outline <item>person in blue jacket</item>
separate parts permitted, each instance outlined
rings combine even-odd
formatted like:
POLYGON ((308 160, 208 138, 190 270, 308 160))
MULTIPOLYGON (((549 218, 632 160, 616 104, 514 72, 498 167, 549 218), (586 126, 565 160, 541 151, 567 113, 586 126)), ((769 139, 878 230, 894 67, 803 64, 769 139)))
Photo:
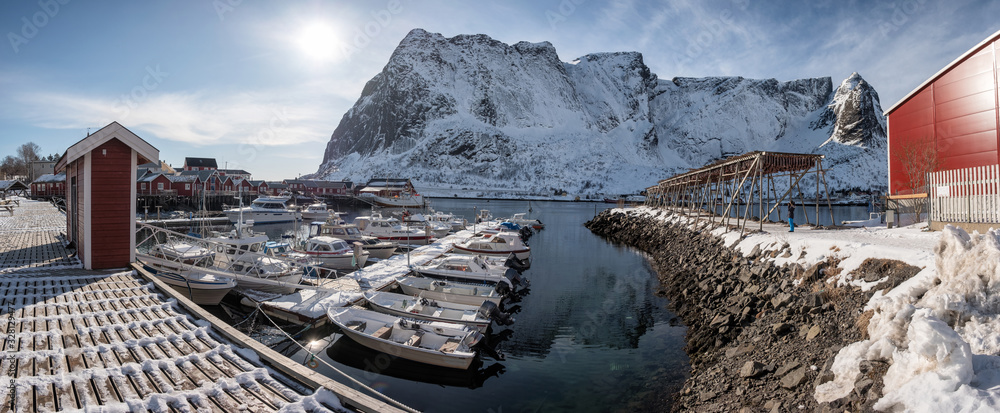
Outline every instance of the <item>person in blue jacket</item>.
POLYGON ((794 232, 794 226, 795 228, 794 219, 795 206, 794 201, 789 201, 788 205, 787 206, 788 216, 789 228, 790 228, 789 232, 794 232))

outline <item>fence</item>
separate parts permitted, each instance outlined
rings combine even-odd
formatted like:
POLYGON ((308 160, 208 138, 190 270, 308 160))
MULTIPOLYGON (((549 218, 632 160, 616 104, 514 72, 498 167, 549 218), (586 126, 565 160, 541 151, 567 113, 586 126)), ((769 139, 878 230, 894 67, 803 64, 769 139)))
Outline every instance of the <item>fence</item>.
POLYGON ((996 223, 1000 222, 1000 165, 985 166, 942 171, 929 174, 929 182, 931 213, 931 220, 941 222, 996 223))

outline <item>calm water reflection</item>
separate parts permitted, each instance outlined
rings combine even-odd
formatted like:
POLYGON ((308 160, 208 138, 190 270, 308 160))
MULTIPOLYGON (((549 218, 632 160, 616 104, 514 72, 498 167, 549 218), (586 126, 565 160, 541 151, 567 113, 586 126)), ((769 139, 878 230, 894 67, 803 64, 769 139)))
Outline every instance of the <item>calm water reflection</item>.
MULTIPOLYGON (((491 342, 500 342, 499 348, 506 356, 505 362, 485 358, 468 371, 456 371, 417 364, 367 349, 336 333, 317 338, 309 349, 357 379, 414 408, 425 412, 634 411, 627 403, 657 398, 667 385, 679 386, 686 378, 689 367, 687 355, 683 352, 685 328, 669 324, 673 316, 666 308, 667 300, 653 295, 659 285, 645 258, 633 250, 607 243, 583 227, 583 223, 610 204, 436 199, 431 203, 435 209, 471 218, 475 210, 488 209, 497 217, 532 210, 528 217, 541 219, 547 227, 530 239, 534 265, 524 274, 531 282, 530 292, 517 304, 521 308, 512 327, 493 328, 491 342)), ((258 225, 273 238, 290 232, 290 225, 258 225)), ((320 363, 317 371, 345 383, 338 374, 320 363)), ((295 361, 304 361, 308 354, 302 351, 290 353, 295 361)), ((347 219, 370 211, 349 209, 347 219)), ((651 411, 663 410, 662 404, 651 411)))

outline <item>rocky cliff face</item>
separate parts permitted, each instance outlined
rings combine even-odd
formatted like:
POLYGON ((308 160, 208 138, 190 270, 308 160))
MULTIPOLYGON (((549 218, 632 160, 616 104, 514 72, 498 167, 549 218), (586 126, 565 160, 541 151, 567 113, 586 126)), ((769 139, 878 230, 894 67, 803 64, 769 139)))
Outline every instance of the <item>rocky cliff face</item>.
POLYGON ((830 186, 841 189, 885 186, 885 124, 875 91, 855 73, 834 92, 830 78, 805 79, 786 82, 735 77, 658 79, 635 52, 589 54, 569 63, 560 61, 553 46, 546 42, 508 45, 483 35, 463 35, 449 38, 415 29, 400 44, 381 73, 368 82, 356 104, 344 116, 329 141, 318 175, 363 181, 372 176, 407 176, 426 187, 504 188, 513 192, 546 194, 556 187, 582 196, 636 192, 672 174, 728 156, 756 150, 827 154, 830 186))

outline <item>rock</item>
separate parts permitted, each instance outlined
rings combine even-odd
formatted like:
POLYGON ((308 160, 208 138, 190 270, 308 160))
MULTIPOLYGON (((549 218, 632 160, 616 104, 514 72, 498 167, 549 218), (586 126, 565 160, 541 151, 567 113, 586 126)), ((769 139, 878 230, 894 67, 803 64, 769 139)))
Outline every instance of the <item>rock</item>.
POLYGON ((778 309, 787 305, 792 301, 792 295, 788 293, 780 293, 770 300, 773 308, 778 309))
POLYGON ((806 336, 806 341, 810 341, 817 337, 818 335, 822 333, 822 328, 817 325, 813 325, 809 330, 806 336))
POLYGON ((864 398, 873 385, 874 381, 868 378, 865 378, 855 383, 855 392, 859 397, 864 398))
POLYGON ((777 376, 783 376, 792 370, 800 366, 802 363, 792 360, 794 361, 789 361, 776 370, 774 374, 777 376))
POLYGON ((754 361, 747 361, 741 368, 739 373, 740 377, 747 378, 752 378, 756 377, 762 373, 764 369, 764 364, 754 361))
POLYGON ((804 306, 812 308, 819 307, 823 306, 823 300, 820 294, 816 293, 810 294, 805 296, 804 301, 804 306))
POLYGON ((772 334, 779 336, 785 335, 793 330, 793 325, 786 323, 776 323, 771 325, 772 334))
POLYGON ((823 262, 819 262, 806 270, 803 276, 804 280, 808 282, 813 282, 821 279, 822 277, 821 271, 826 264, 823 262))
POLYGON ((782 258, 788 258, 792 256, 793 255, 789 252, 791 251, 785 251, 784 254, 781 255, 782 258))
POLYGON ((781 378, 781 386, 787 389, 791 389, 796 387, 800 385, 806 378, 807 368, 803 366, 791 371, 781 378))
POLYGON ((713 391, 704 391, 700 393, 699 392, 698 399, 702 402, 704 402, 712 399, 716 397, 717 394, 713 391))

